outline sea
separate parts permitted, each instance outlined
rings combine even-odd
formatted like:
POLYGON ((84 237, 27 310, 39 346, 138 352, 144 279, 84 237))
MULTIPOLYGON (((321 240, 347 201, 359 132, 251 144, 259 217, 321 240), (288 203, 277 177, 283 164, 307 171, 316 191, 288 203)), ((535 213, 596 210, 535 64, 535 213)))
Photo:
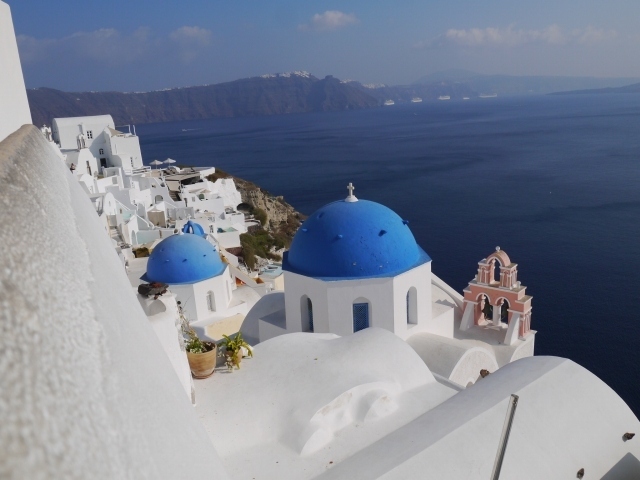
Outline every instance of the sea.
POLYGON ((256 183, 273 194, 282 196, 297 209, 307 215, 329 202, 346 197, 348 182, 354 182, 356 197, 383 203, 408 221, 416 240, 433 259, 432 270, 460 292, 475 276, 478 262, 500 246, 519 267, 519 279, 532 297, 532 327, 536 332, 535 354, 566 357, 589 369, 617 392, 640 417, 640 94, 512 97, 441 101, 380 107, 366 110, 242 118, 223 118, 136 126, 146 163, 171 157, 183 165, 214 166, 256 183))

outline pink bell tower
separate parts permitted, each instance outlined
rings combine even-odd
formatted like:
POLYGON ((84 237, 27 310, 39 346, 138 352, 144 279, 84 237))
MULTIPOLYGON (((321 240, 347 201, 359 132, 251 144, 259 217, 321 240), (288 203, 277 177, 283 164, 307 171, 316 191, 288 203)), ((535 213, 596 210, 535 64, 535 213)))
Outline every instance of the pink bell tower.
POLYGON ((468 330, 472 328, 501 328, 505 330, 504 344, 513 345, 518 339, 522 339, 531 334, 531 296, 525 294, 526 287, 517 280, 517 264, 511 262, 510 258, 500 247, 496 247, 496 251, 478 263, 478 274, 463 291, 465 304, 463 316, 460 326, 460 330, 468 330))

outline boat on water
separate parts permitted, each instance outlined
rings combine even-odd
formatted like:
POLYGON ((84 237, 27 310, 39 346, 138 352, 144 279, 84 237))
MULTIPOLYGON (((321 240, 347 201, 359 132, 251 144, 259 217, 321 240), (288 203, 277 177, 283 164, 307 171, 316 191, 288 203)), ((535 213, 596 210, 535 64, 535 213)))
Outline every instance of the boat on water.
POLYGON ((395 102, 392 100, 386 100, 384 103, 385 106, 388 106, 395 105, 395 102))
POLYGON ((468 100, 471 98, 469 97, 463 97, 463 100, 468 100))
POLYGON ((451 97, 448 95, 442 95, 437 98, 440 100, 450 100, 451 97))
POLYGON ((420 103, 422 102, 422 98, 418 97, 413 97, 411 100, 412 103, 420 103))
POLYGON ((491 94, 480 94, 479 97, 482 98, 493 98, 497 97, 497 93, 493 93, 491 94))

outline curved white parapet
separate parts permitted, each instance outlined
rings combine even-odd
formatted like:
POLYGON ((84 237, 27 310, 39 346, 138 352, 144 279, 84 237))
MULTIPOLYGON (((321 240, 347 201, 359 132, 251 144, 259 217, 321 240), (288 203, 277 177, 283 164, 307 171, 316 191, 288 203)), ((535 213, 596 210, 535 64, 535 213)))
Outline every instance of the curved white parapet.
POLYGON ((4 140, 7 136, 15 131, 21 126, 32 122, 25 86, 9 5, 0 0, 0 124, 0 141, 4 140))
POLYGON ((480 376, 480 370, 486 370, 492 373, 498 369, 498 364, 494 353, 490 348, 486 348, 482 342, 469 342, 465 343, 452 339, 429 333, 419 333, 410 337, 407 342, 419 355, 431 371, 455 383, 464 387, 474 383, 480 376))
POLYGON ((640 443, 622 438, 626 432, 639 433, 640 423, 623 400, 600 379, 572 361, 555 357, 530 357, 509 364, 449 399, 410 423, 354 455, 317 478, 326 480, 423 478, 446 479, 462 478, 482 480, 490 478, 511 394, 519 397, 500 478, 528 480, 573 478, 582 467, 586 478, 625 479, 640 478, 640 443))
POLYGON ((469 386, 481 378, 480 373, 484 369, 491 373, 498 369, 498 365, 496 360, 489 350, 481 347, 474 347, 467 350, 457 362, 448 379, 459 385, 464 386, 469 386))
MULTIPOLYGON (((55 155, 39 129, 26 125, 0 143, 0 307, 0 460, 0 478, 85 478, 104 479, 127 478, 227 478, 226 473, 127 279, 121 262, 83 189, 55 155)), ((163 310, 158 304, 151 310, 163 310)))
POLYGON ((454 395, 456 391, 437 382, 423 361, 402 339, 384 329, 369 328, 341 338, 331 334, 292 333, 278 336, 254 346, 254 358, 245 360, 241 369, 230 373, 216 373, 217 378, 196 383, 198 410, 228 471, 242 469, 247 478, 309 478, 323 471, 329 462, 336 463, 377 440, 454 395))

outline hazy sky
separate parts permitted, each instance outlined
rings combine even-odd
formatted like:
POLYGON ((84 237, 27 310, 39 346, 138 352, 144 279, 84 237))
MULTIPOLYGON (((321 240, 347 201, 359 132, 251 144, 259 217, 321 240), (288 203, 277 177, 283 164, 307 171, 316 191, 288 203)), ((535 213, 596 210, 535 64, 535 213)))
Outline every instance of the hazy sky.
POLYGON ((4 0, 11 6, 27 87, 45 86, 67 90, 109 90, 138 91, 221 82, 268 73, 306 70, 319 77, 331 74, 342 79, 355 79, 367 83, 405 84, 427 74, 455 67, 485 73, 541 75, 640 76, 640 0, 541 0, 525 2, 514 0, 409 0, 405 1, 349 0, 336 1, 252 0, 111 0, 104 2, 69 0, 4 0))

